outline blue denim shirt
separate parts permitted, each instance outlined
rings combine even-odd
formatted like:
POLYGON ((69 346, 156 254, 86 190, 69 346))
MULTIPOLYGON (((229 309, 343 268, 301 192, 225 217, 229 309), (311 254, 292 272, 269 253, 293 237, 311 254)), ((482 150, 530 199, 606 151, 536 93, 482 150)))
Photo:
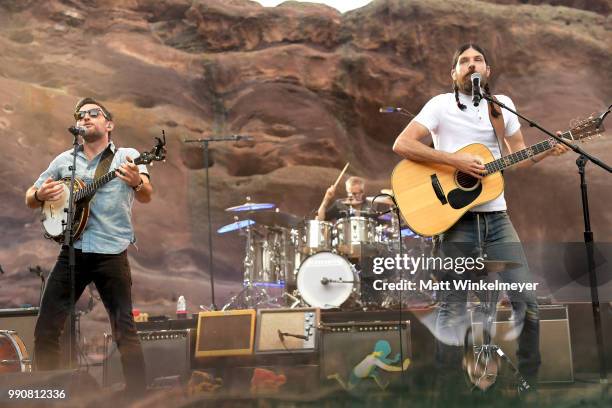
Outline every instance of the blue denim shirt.
MULTIPOLYGON (((135 192, 130 186, 119 178, 115 178, 97 190, 90 204, 90 213, 88 222, 81 236, 75 243, 75 247, 89 253, 116 254, 123 252, 135 239, 131 218, 131 213, 135 192)), ((72 164, 72 149, 58 155, 50 164, 47 170, 43 172, 33 185, 38 189, 48 177, 58 180, 71 175, 69 168, 72 164)), ((89 162, 81 145, 77 153, 76 166, 76 177, 81 178, 87 185, 93 181, 96 168, 100 160, 102 152, 89 162)), ((116 148, 111 141, 109 145, 115 153, 109 171, 117 168, 126 161, 126 156, 136 159, 139 155, 138 151, 132 148, 116 148)), ((149 175, 145 165, 139 165, 139 172, 149 175)))

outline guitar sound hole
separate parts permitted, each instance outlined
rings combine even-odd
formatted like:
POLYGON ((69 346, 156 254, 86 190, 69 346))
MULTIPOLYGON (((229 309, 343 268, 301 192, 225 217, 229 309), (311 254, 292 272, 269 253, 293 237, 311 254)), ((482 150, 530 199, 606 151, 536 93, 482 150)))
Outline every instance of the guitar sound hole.
POLYGON ((466 173, 460 172, 456 172, 455 176, 455 180, 457 184, 461 189, 466 190, 472 190, 477 187, 480 181, 476 178, 466 173))

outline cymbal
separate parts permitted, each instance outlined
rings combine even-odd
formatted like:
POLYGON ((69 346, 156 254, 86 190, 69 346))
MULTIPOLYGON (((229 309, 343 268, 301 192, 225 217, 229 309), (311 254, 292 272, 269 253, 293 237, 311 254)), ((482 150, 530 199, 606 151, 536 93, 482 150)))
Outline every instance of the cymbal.
POLYGON ((476 273, 482 275, 486 274, 490 274, 502 272, 513 269, 519 268, 523 265, 517 262, 500 260, 483 260, 484 268, 481 270, 475 270, 476 273))
POLYGON ((366 200, 374 204, 378 205, 382 205, 393 206, 394 204, 393 200, 387 196, 381 195, 377 195, 379 196, 370 196, 366 197, 366 200))
POLYGON ((346 199, 341 200, 341 203, 349 206, 360 205, 364 203, 364 201, 358 201, 350 198, 346 198, 346 199))
POLYGON ((230 207, 225 209, 225 211, 234 212, 252 211, 265 210, 272 209, 276 207, 276 205, 272 203, 258 203, 249 202, 236 206, 230 207))
POLYGON ((270 227, 292 228, 297 226, 304 219, 292 214, 274 211, 259 211, 249 214, 249 218, 255 221, 256 223, 270 227))
POLYGON ((406 227, 407 228, 402 228, 400 231, 401 237, 412 237, 417 238, 420 236, 418 235, 408 228, 406 227))
POLYGON ((238 230, 242 229, 255 224, 255 222, 249 219, 245 220, 238 221, 227 225, 226 225, 222 227, 217 230, 217 233, 221 234, 238 230))

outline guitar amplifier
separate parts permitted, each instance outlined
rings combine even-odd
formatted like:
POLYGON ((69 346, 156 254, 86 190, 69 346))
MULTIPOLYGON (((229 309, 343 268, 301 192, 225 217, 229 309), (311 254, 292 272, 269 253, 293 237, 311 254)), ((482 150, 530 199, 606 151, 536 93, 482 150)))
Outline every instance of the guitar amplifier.
POLYGON ((198 316, 197 334, 195 352, 195 357, 214 357, 238 355, 253 355, 254 345, 255 319, 256 314, 255 310, 249 309, 243 310, 200 312, 198 316))
POLYGON ((260 309, 257 313, 257 324, 255 350, 256 354, 279 353, 312 352, 317 350, 317 327, 320 320, 319 309, 313 308, 297 308, 295 309, 260 309))
MULTIPOLYGON (((574 373, 572 357, 572 348, 570 338, 570 330, 567 305, 544 306, 540 305, 540 343, 541 365, 539 369, 538 382, 543 383, 574 382, 574 373)), ((499 346, 504 353, 512 360, 513 364, 518 365, 516 356, 519 331, 514 329, 514 321, 509 320, 511 316, 511 308, 498 308, 496 322, 493 323, 493 343, 499 346)), ((472 322, 475 344, 482 344, 482 322, 472 322)))
POLYGON ((320 366, 322 380, 337 380, 340 384, 345 386, 350 379, 356 378, 353 374, 355 370, 365 370, 370 371, 368 377, 364 378, 361 385, 369 388, 375 386, 373 381, 369 382, 363 382, 372 379, 375 374, 377 382, 389 384, 398 383, 401 379, 403 370, 398 369, 411 357, 410 321, 404 321, 400 322, 396 321, 383 322, 368 322, 330 323, 321 325, 320 329, 321 339, 320 366), (371 360, 378 360, 376 366, 371 360))
MULTIPOLYGON (((145 365, 146 384, 150 385, 161 379, 172 377, 183 383, 187 381, 191 372, 192 329, 174 330, 144 331, 138 332, 143 350, 145 365)), ((108 387, 118 383, 125 383, 120 358, 120 354, 116 344, 112 339, 112 335, 105 333, 105 358, 103 366, 103 386, 108 387)))

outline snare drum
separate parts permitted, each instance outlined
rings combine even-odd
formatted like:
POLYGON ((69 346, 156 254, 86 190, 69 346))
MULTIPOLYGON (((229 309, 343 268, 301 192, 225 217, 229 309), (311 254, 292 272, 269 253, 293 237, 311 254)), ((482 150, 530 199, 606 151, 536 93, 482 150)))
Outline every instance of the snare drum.
POLYGON ((333 225, 331 222, 315 220, 306 220, 302 229, 302 239, 300 245, 301 252, 308 254, 313 254, 325 251, 331 251, 332 247, 332 239, 333 225))
POLYGON ((23 372, 31 372, 31 362, 25 346, 18 334, 14 331, 0 330, 0 373, 23 372))
POLYGON ((362 244, 374 244, 376 241, 376 222, 370 218, 362 217, 349 217, 338 220, 335 225, 335 229, 337 244, 337 251, 342 254, 351 257, 359 256, 362 244))
POLYGON ((354 268, 346 259, 339 255, 328 252, 321 252, 308 257, 301 265, 298 273, 297 282, 297 287, 304 301, 311 306, 326 309, 339 307, 349 299, 353 294, 358 296, 359 278, 354 268))

